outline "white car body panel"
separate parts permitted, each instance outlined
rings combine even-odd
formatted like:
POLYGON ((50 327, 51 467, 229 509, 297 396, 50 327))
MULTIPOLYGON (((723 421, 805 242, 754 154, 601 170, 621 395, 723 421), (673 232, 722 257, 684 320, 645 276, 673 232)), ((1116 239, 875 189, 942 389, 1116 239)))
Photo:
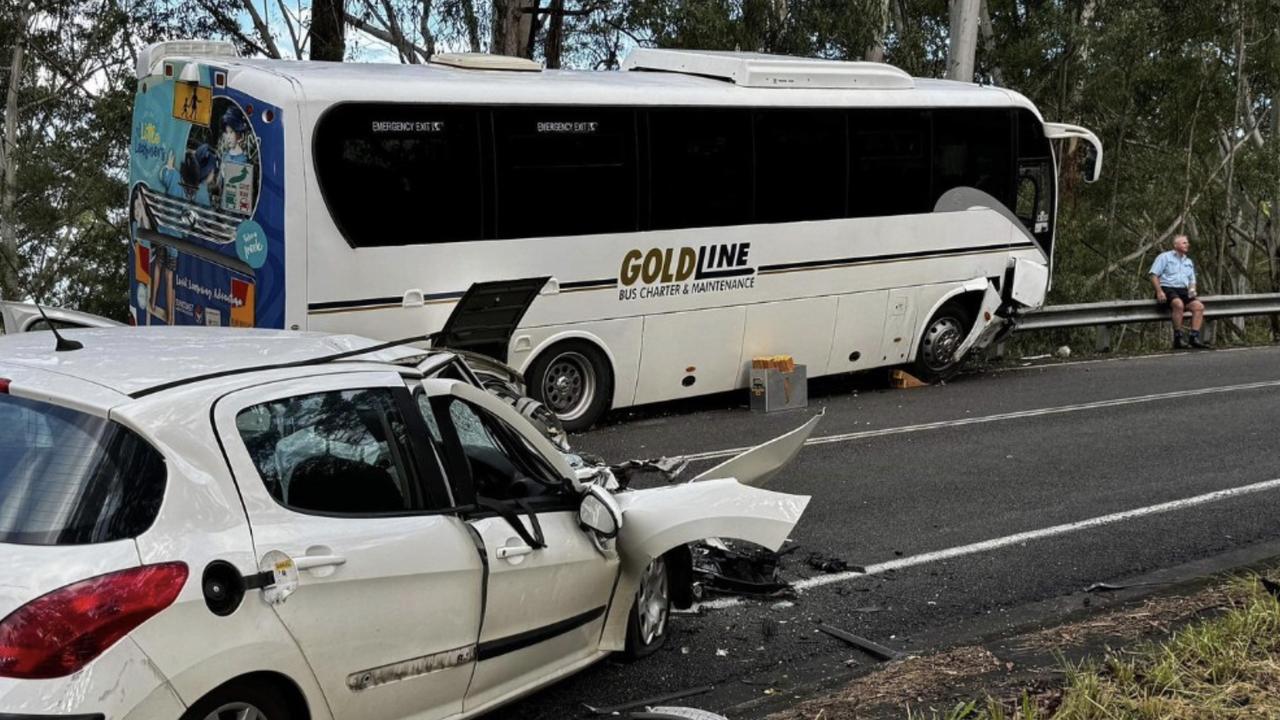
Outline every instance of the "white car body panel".
POLYGON ((66 677, 43 680, 17 680, 0 678, 0 713, 30 714, 33 718, 83 712, 89 708, 115 720, 154 720, 158 718, 177 718, 187 709, 146 654, 127 636, 78 672, 66 677))
POLYGON ((505 559, 497 557, 498 548, 526 546, 504 519, 495 517, 469 521, 484 540, 489 568, 484 617, 479 640, 479 658, 463 709, 469 711, 538 682, 545 674, 586 660, 598 653, 598 641, 617 572, 618 560, 605 558, 592 543, 587 533, 578 527, 576 510, 538 513, 538 519, 548 547, 505 559), (570 623, 587 617, 591 618, 559 635, 507 653, 499 645, 519 635, 560 623, 570 623), (490 658, 488 652, 499 653, 490 658))
MULTIPOLYGON (((254 532, 253 539, 257 558, 276 550, 297 561, 309 555, 336 555, 345 559, 344 564, 301 571, 297 592, 272 608, 297 642, 316 675, 334 717, 373 720, 401 718, 432 719, 458 714, 473 668, 472 656, 465 651, 477 642, 483 569, 469 534, 458 518, 439 514, 393 517, 328 517, 303 513, 280 506, 268 493, 236 429, 236 416, 242 409, 272 400, 328 391, 372 387, 404 387, 403 379, 395 372, 338 375, 279 383, 230 394, 215 405, 215 422, 237 480, 254 532), (452 661, 405 678, 354 691, 349 685, 377 669, 458 650, 452 661)), ((263 603, 260 593, 251 592, 245 603, 263 603)))
MULTIPOLYGON (((422 380, 414 368, 387 362, 422 355, 409 347, 315 366, 290 363, 373 344, 362 338, 250 331, 73 330, 87 350, 55 354, 48 336, 29 334, 0 339, 0 378, 13 380, 9 393, 110 418, 142 435, 166 459, 166 491, 154 524, 134 539, 79 546, 3 546, 7 568, 0 576, 0 617, 43 593, 92 576, 144 564, 182 561, 190 576, 176 600, 78 672, 55 680, 0 680, 0 713, 103 713, 111 719, 174 718, 218 686, 249 673, 270 673, 298 691, 314 719, 471 718, 551 683, 623 648, 638 577, 650 560, 682 544, 710 537, 738 538, 776 548, 786 538, 809 499, 748 487, 731 478, 616 493, 624 524, 612 550, 603 550, 570 510, 548 509, 536 514, 547 546, 528 553, 498 553, 524 543, 502 517, 442 511, 400 516, 325 516, 288 510, 269 494, 235 425, 239 410, 271 400, 320 392, 375 387, 403 389, 421 382, 428 393, 466 400, 508 425, 575 492, 584 488, 562 452, 505 401, 462 381, 422 380), (249 589, 233 614, 217 618, 206 605, 199 578, 211 560, 225 560, 246 576, 255 575, 268 551, 281 551, 300 566, 309 555, 342 556, 343 564, 300 571, 296 590, 282 604, 268 604, 263 590, 249 589), (520 644, 533 631, 538 641, 520 644)), ((815 421, 719 468, 713 475, 731 470, 750 481, 762 481, 803 444, 815 421)))
POLYGON ((32 303, 23 303, 8 301, 0 301, 0 334, 30 332, 43 322, 45 317, 59 325, 60 331, 64 326, 82 328, 100 328, 122 326, 120 322, 89 313, 55 307, 43 307, 44 315, 41 314, 41 308, 32 303))
POLYGON ((733 457, 693 478, 693 482, 712 479, 732 478, 745 485, 762 488, 776 473, 793 460, 810 436, 825 413, 825 409, 800 427, 733 457))
MULTIPOLYGON (((716 479, 620 493, 616 497, 623 510, 623 525, 617 540, 623 567, 614 596, 620 599, 633 597, 637 591, 640 575, 651 560, 680 545, 714 537, 738 539, 758 544, 773 550, 780 548, 809 502, 810 497, 773 492, 746 486, 733 479, 716 479)), ((625 648, 627 621, 631 603, 614 601, 601 640, 601 650, 621 650, 625 648)))

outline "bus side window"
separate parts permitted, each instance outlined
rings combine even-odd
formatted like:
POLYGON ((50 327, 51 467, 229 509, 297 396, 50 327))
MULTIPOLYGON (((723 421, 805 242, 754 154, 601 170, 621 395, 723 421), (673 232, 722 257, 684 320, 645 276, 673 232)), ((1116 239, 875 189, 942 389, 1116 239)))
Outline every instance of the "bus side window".
POLYGON ((930 135, 930 120, 927 112, 918 110, 876 110, 851 110, 848 115, 850 143, 849 198, 849 217, 863 217, 926 213, 933 209, 933 200, 929 197, 930 179, 929 141, 930 135))
POLYGON ((496 185, 496 234, 498 238, 559 236, 636 231, 637 227, 637 173, 635 112, 629 109, 610 109, 551 106, 494 110, 496 185))
POLYGON ((946 109, 933 112, 934 144, 934 170, 933 197, 934 201, 950 189, 961 187, 972 187, 986 192, 1007 206, 1014 205, 1012 177, 1013 164, 1012 159, 1013 144, 1010 111, 1002 109, 946 109))
POLYGON ((753 216, 752 141, 749 111, 708 108, 652 110, 648 112, 650 155, 651 229, 666 229, 725 226, 751 223, 753 216))
POLYGON ((755 221, 763 223, 820 220, 844 217, 847 195, 846 114, 838 110, 813 110, 758 110, 754 117, 754 129, 756 168, 755 221))
POLYGON ((333 107, 322 115, 316 126, 313 150, 317 182, 333 220, 352 247, 389 246, 474 240, 482 238, 483 196, 477 110, 469 108, 389 103, 345 103, 333 107))

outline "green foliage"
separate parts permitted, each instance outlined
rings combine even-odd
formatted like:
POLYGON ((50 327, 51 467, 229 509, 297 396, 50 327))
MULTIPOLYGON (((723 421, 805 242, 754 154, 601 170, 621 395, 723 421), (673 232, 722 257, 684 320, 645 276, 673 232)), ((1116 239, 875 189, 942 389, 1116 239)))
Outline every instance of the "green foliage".
MULTIPOLYGON (((1165 0, 987 0, 989 30, 978 43, 977 80, 1004 86, 1030 97, 1048 120, 1080 123, 1100 134, 1106 148, 1103 178, 1093 186, 1080 183, 1079 153, 1063 145, 1053 303, 1148 296, 1146 267, 1177 231, 1191 234, 1202 294, 1280 291, 1280 230, 1270 209, 1280 205, 1280 114, 1274 102, 1280 81, 1280 4, 1273 0, 1224 0, 1176 4, 1165 0)), ((34 289, 55 301, 120 317, 124 310, 125 188, 133 52, 150 41, 180 37, 230 38, 247 54, 288 53, 307 29, 301 24, 286 34, 277 11, 262 6, 272 30, 265 36, 251 23, 242 0, 21 0, 0 6, 0 69, 19 41, 28 49, 28 64, 21 77, 17 177, 0 180, 18 189, 13 217, 25 273, 34 289), (18 22, 22 10, 35 10, 35 23, 18 22)), ((847 59, 880 57, 918 76, 941 76, 947 67, 949 0, 565 0, 563 62, 570 67, 610 69, 634 45, 740 50, 847 59)), ((348 16, 403 38, 415 49, 399 56, 418 61, 433 49, 488 47, 495 0, 347 1, 348 16)), ((551 23, 543 15, 534 29, 534 54, 542 53, 551 23)), ((0 70, 0 98, 11 79, 0 70)), ((360 34, 348 46, 370 42, 360 34)))

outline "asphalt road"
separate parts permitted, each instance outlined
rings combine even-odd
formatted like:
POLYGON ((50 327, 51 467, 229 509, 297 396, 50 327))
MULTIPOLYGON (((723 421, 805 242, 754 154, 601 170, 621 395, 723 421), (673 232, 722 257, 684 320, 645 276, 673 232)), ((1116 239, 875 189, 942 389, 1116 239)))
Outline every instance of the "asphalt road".
MULTIPOLYGON (((632 665, 611 659, 489 717, 564 718, 585 716, 582 704, 609 705, 710 684, 715 690, 682 702, 739 718, 755 717, 874 666, 875 659, 815 630, 820 621, 914 653, 982 637, 1108 601, 1081 590, 1094 582, 1200 573, 1280 552, 1280 480, 1280 445, 1280 346, 1019 368, 964 376, 944 385, 910 390, 887 390, 868 377, 822 383, 806 410, 761 417, 735 406, 743 397, 721 397, 633 412, 602 429, 574 438, 575 447, 614 459, 702 453, 754 444, 794 427, 825 407, 812 444, 769 487, 814 497, 791 540, 802 547, 784 557, 784 575, 801 589, 788 606, 771 601, 728 601, 676 619, 665 649, 632 665), (823 575, 803 562, 815 550, 867 568, 868 574, 823 575)), ((689 468, 694 473, 714 463, 709 459, 689 468)))

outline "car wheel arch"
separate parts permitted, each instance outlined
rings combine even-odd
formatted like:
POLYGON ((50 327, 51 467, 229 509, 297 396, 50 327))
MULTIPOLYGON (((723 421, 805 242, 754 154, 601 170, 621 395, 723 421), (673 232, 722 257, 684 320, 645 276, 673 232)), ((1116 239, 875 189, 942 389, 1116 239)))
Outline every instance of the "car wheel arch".
POLYGON ((280 672, 269 670, 258 670, 245 673, 231 678, 210 689, 189 705, 193 707, 205 699, 228 688, 247 686, 262 688, 277 694, 289 709, 290 716, 287 720, 323 720, 329 717, 327 709, 318 714, 314 714, 303 690, 292 678, 280 672))

